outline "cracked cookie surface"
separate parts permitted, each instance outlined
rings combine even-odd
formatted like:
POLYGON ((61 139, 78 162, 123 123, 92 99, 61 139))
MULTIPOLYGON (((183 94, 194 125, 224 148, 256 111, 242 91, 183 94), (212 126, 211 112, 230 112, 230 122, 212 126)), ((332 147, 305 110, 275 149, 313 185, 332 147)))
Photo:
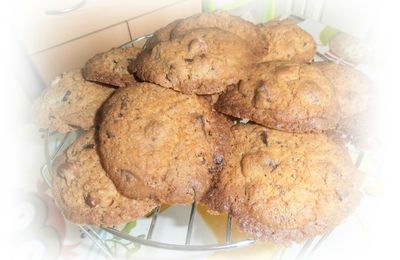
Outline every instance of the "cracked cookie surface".
POLYGON ((114 48, 106 52, 101 53, 97 54, 93 57, 87 61, 82 71, 83 76, 87 80, 112 85, 118 87, 127 87, 133 85, 136 81, 133 75, 130 74, 128 70, 128 66, 136 57, 141 50, 141 49, 134 46, 123 48, 114 48))
POLYGON ((288 133, 269 129, 253 124, 240 124, 233 127, 233 147, 226 156, 226 165, 220 173, 216 185, 205 197, 205 202, 212 210, 222 212, 230 211, 240 229, 245 231, 258 240, 266 240, 284 244, 296 241, 301 242, 307 239, 327 232, 338 224, 354 210, 360 198, 360 191, 361 175, 355 168, 345 147, 333 141, 323 134, 311 133, 304 134, 288 133))
POLYGON ((281 21, 273 21, 257 25, 264 36, 267 50, 266 54, 261 59, 262 62, 271 61, 284 61, 307 62, 311 61, 316 53, 316 45, 311 35, 302 29, 293 21, 287 20, 281 21))
POLYGON ((351 142, 359 148, 365 149, 369 149, 375 145, 377 136, 376 124, 378 116, 373 108, 377 107, 376 100, 372 81, 361 72, 353 68, 346 66, 330 62, 317 62, 312 64, 321 70, 326 78, 331 82, 336 94, 340 108, 341 116, 337 128, 333 133, 336 137, 344 139, 351 142))
POLYGON ((63 74, 52 82, 51 86, 45 89, 39 98, 35 102, 33 107, 35 119, 37 123, 40 127, 46 128, 64 133, 73 131, 80 128, 87 130, 97 123, 97 113, 103 104, 113 93, 115 89, 87 81, 83 77, 79 68, 63 74))
POLYGON ((56 159, 53 167, 54 173, 52 181, 52 193, 57 205, 61 210, 66 218, 74 223, 101 226, 112 226, 125 223, 145 215, 157 206, 156 202, 150 199, 138 200, 128 199, 120 194, 113 183, 107 176, 101 165, 99 156, 97 152, 97 143, 95 140, 95 130, 92 129, 82 135, 61 155, 56 159))
POLYGON ((320 70, 308 64, 302 64, 290 62, 272 62, 258 64, 251 72, 248 76, 248 79, 242 81, 237 85, 229 87, 227 91, 220 95, 215 107, 217 111, 239 118, 251 120, 267 127, 290 132, 307 132, 312 131, 316 132, 335 128, 340 116, 339 107, 335 93, 330 83, 323 75, 320 70))
POLYGON ((257 53, 262 53, 266 50, 264 49, 265 41, 264 36, 259 28, 254 24, 241 18, 242 17, 231 15, 226 12, 217 10, 219 11, 208 13, 201 13, 182 19, 176 20, 156 31, 153 36, 149 41, 147 46, 151 48, 161 41, 168 41, 171 39, 184 35, 194 29, 205 28, 217 28, 235 34, 248 43, 248 48, 252 49, 257 53))
POLYGON ((188 94, 212 94, 222 92, 228 85, 236 83, 245 77, 255 60, 255 55, 248 46, 247 42, 236 35, 216 28, 203 28, 192 30, 183 35, 164 42, 160 42, 152 48, 147 49, 140 53, 135 63, 135 67, 136 75, 142 80, 147 81, 188 94))
POLYGON ((101 143, 100 149, 105 169, 121 193, 132 198, 155 198, 166 204, 184 204, 200 200, 211 184, 212 178, 220 169, 224 162, 224 147, 230 136, 229 125, 224 117, 213 111, 208 100, 194 95, 187 95, 149 83, 140 83, 131 88, 119 89, 104 106, 104 120, 100 128, 99 137, 101 143))
POLYGON ((259 28, 254 24, 250 22, 245 20, 238 16, 231 15, 227 12, 221 11, 216 11, 211 13, 202 13, 183 19, 177 23, 175 27, 171 30, 170 37, 175 38, 184 35, 190 31, 194 29, 203 28, 218 28, 227 31, 236 35, 248 43, 248 48, 252 49, 257 53, 264 53, 264 45, 265 41, 264 36, 259 28))
POLYGON ((355 69, 342 65, 331 62, 317 62, 311 64, 321 70, 324 75, 330 82, 336 93, 341 112, 343 118, 347 118, 363 112, 367 110, 370 104, 371 97, 372 83, 363 73, 355 69))

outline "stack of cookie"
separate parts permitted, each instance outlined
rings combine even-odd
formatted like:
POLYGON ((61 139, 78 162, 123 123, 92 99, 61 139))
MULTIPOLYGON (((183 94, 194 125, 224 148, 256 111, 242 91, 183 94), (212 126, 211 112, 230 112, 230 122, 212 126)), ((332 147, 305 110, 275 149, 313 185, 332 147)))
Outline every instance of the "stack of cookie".
POLYGON ((230 212, 240 227, 253 238, 281 243, 298 242, 329 231, 353 211, 359 200, 361 179, 341 141, 331 137, 343 123, 364 113, 368 107, 370 83, 362 74, 353 69, 330 63, 312 62, 315 52, 315 44, 311 36, 291 21, 276 21, 256 25, 223 12, 200 14, 176 21, 156 31, 143 50, 132 47, 115 49, 96 55, 88 61, 83 69, 64 73, 45 91, 35 104, 38 122, 43 127, 64 133, 78 129, 88 130, 58 158, 54 164, 53 193, 56 202, 68 220, 76 223, 109 226, 123 223, 146 214, 160 204, 185 204, 197 202, 207 205, 212 213, 230 212))

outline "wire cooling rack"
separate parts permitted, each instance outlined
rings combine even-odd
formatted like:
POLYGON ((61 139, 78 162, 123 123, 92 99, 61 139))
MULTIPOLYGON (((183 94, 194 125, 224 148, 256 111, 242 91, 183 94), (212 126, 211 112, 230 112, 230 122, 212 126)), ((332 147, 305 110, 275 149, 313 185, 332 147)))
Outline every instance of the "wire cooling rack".
MULTIPOLYGON (((152 240, 155 228, 157 224, 157 220, 161 213, 159 205, 151 214, 151 223, 144 238, 125 233, 116 228, 100 227, 100 229, 85 225, 77 225, 83 233, 87 235, 109 258, 114 259, 115 255, 105 240, 100 234, 101 231, 105 231, 119 238, 138 244, 145 246, 170 250, 185 251, 212 251, 236 248, 252 244, 256 241, 251 239, 246 239, 235 241, 231 241, 232 227, 232 216, 228 213, 225 234, 225 240, 223 243, 207 244, 191 244, 192 235, 194 220, 196 213, 196 203, 192 203, 190 213, 187 218, 187 222, 185 242, 181 244, 177 244, 161 241, 152 240)), ((64 135, 58 133, 47 131, 45 137, 45 153, 46 163, 41 169, 42 176, 50 188, 53 171, 52 166, 55 158, 70 144, 79 136, 80 132, 68 133, 64 135)), ((295 258, 296 259, 305 259, 311 256, 327 238, 333 232, 331 231, 322 236, 307 240, 301 247, 295 258)), ((148 39, 153 35, 149 34, 132 40, 120 46, 121 49, 148 39)), ((365 153, 359 150, 355 164, 358 169, 362 161, 365 153)), ((317 52, 317 56, 324 60, 328 60, 323 54, 317 52)), ((144 43, 143 48, 146 48, 146 43, 144 43)))

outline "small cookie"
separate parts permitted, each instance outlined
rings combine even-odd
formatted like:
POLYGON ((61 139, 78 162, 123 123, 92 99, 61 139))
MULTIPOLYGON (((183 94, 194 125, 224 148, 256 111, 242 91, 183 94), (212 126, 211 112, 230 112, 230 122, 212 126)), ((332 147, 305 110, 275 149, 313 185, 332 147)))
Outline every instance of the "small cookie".
POLYGON ((77 69, 69 72, 64 73, 53 81, 50 87, 46 88, 38 99, 34 103, 34 111, 37 123, 40 127, 47 128, 60 132, 66 133, 80 128, 84 129, 88 129, 94 125, 97 121, 96 116, 103 103, 112 95, 114 89, 87 81, 82 77, 81 70, 77 69))
POLYGON ((72 222, 78 224, 101 226, 112 226, 125 223, 145 215, 157 206, 156 202, 150 199, 138 200, 129 199, 123 196, 118 192, 113 183, 107 176, 101 165, 97 150, 97 144, 95 140, 95 130, 92 129, 82 135, 60 156, 56 159, 53 167, 54 173, 52 183, 52 193, 56 203, 63 213, 66 218, 72 222))
POLYGON ((361 72, 350 67, 330 62, 317 62, 311 64, 321 70, 324 75, 331 83, 335 91, 340 107, 343 118, 351 117, 366 110, 370 104, 372 84, 370 80, 361 72))
POLYGON ((229 124, 223 116, 213 111, 209 102, 203 98, 195 95, 187 95, 149 83, 138 83, 135 87, 118 90, 106 104, 104 108, 104 120, 100 128, 99 137, 101 144, 100 149, 105 169, 121 193, 130 198, 155 198, 166 204, 184 204, 199 201, 208 189, 215 174, 222 167, 224 160, 224 154, 223 149, 230 136, 229 124))
POLYGON ((335 128, 339 120, 340 111, 334 91, 328 80, 324 77, 321 71, 314 66, 307 64, 300 64, 289 62, 272 62, 258 64, 251 72, 248 79, 241 82, 237 85, 230 87, 225 93, 221 94, 215 106, 217 111, 236 117, 244 119, 249 119, 267 127, 290 132, 306 132, 311 131, 316 132, 335 128))
POLYGON ((302 29, 292 21, 288 20, 281 21, 273 21, 258 25, 259 29, 265 37, 265 42, 268 53, 261 58, 261 62, 272 61, 285 61, 308 62, 312 60, 316 52, 316 45, 311 35, 302 29))
POLYGON ((184 19, 176 23, 170 34, 171 39, 184 35, 194 29, 203 28, 218 28, 232 33, 238 36, 248 43, 248 47, 257 53, 264 53, 264 41, 265 43, 264 35, 260 31, 260 30, 257 26, 250 22, 245 20, 238 16, 231 15, 227 12, 221 11, 216 11, 211 13, 200 13, 184 19))
POLYGON ((133 85, 136 81, 133 76, 128 71, 128 66, 130 62, 136 59, 136 57, 141 50, 142 49, 132 46, 124 48, 114 48, 106 52, 97 54, 93 57, 87 61, 85 66, 82 70, 82 74, 86 80, 107 84, 119 87, 127 87, 133 85))
POLYGON ((224 91, 228 85, 237 83, 240 79, 244 78, 253 63, 255 59, 254 53, 248 48, 248 44, 243 39, 232 33, 215 28, 203 28, 193 30, 180 37, 177 37, 168 41, 159 43, 151 49, 147 49, 140 53, 136 61, 136 75, 144 81, 148 81, 153 83, 185 93, 206 94, 212 94, 224 91))
POLYGON ((256 240, 266 240, 281 244, 288 244, 292 242, 301 242, 318 235, 322 235, 332 229, 353 212, 361 197, 360 188, 362 177, 354 166, 344 146, 336 143, 323 134, 312 133, 304 134, 289 133, 269 129, 253 124, 240 124, 233 127, 233 147, 226 155, 226 165, 220 174, 215 188, 210 190, 204 201, 212 210, 221 212, 230 211, 238 226, 256 240))

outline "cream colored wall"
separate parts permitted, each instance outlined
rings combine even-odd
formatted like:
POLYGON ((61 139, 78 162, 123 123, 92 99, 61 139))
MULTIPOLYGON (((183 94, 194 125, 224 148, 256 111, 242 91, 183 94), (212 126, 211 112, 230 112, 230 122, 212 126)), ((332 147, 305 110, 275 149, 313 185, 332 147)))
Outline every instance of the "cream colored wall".
POLYGON ((162 0, 139 1, 125 0, 87 0, 85 4, 77 10, 62 15, 49 15, 45 12, 50 9, 63 9, 72 6, 82 0, 58 0, 56 5, 49 0, 40 0, 36 1, 24 1, 25 5, 20 6, 17 13, 16 32, 19 40, 25 51, 30 57, 35 68, 45 84, 49 85, 56 76, 65 71, 83 66, 86 60, 95 54, 120 45, 140 35, 151 33, 155 30, 178 18, 189 16, 195 13, 201 12, 201 0, 162 0))
MULTIPOLYGON (((59 73, 75 68, 82 67, 85 61, 96 53, 118 46, 134 37, 150 33, 162 26, 178 18, 185 17, 201 11, 201 0, 149 0, 145 1, 125 0, 37 0, 33 1, 22 1, 16 12, 15 32, 24 50, 29 56, 40 76, 47 86, 59 73), (45 13, 49 10, 60 10, 74 6, 82 1, 86 1, 84 5, 74 11, 59 15, 49 15, 45 13)), ((379 6, 371 1, 355 0, 276 0, 276 16, 282 16, 291 14, 305 18, 317 20, 362 38, 368 37, 371 30, 371 22, 374 16, 379 10, 379 6)))

